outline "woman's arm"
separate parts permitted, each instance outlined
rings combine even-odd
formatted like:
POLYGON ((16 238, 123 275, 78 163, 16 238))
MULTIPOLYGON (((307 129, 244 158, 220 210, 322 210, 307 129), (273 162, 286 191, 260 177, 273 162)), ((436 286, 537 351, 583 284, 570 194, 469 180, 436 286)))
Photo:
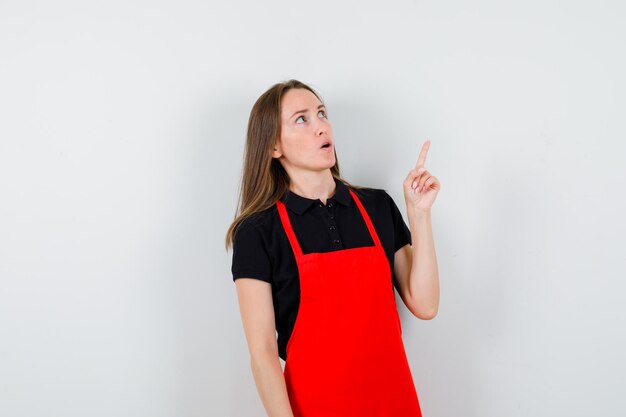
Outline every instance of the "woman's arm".
POLYGON ((427 140, 423 145, 414 169, 410 171, 403 183, 403 187, 410 227, 411 239, 412 246, 408 245, 398 250, 394 256, 394 269, 400 288, 400 293, 404 302, 412 313, 417 317, 430 320, 436 316, 439 305, 439 279, 437 262, 432 231, 431 208, 441 187, 439 180, 428 172, 424 166, 431 141, 427 140))
POLYGON ((429 321, 437 315, 440 293, 439 288, 438 267, 432 231, 431 213, 407 207, 412 240, 412 245, 408 244, 398 250, 394 256, 394 272, 398 282, 400 296, 407 307, 415 317, 429 321))
POLYGON ((279 360, 276 336, 275 319, 272 298, 271 285, 267 282, 252 278, 239 278, 235 280, 241 316, 250 355, 251 368, 259 395, 269 417, 293 417, 285 383, 283 371, 279 360))

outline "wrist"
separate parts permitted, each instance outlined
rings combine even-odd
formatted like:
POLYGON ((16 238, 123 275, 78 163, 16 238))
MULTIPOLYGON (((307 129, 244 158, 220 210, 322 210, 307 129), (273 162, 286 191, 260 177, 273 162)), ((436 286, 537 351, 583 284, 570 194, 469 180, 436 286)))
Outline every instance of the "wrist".
POLYGON ((431 209, 425 209, 419 208, 413 205, 407 205, 407 212, 409 216, 422 217, 430 217, 431 215, 431 209))

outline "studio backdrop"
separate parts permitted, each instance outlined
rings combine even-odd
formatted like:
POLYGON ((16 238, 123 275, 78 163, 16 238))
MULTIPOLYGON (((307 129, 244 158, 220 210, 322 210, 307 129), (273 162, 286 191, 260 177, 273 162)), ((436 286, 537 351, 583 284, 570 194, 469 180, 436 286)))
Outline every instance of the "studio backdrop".
POLYGON ((235 214, 248 115, 256 98, 274 83, 295 77, 317 89, 326 104, 343 176, 353 183, 387 190, 406 217, 401 183, 415 163, 424 140, 432 140, 426 166, 442 183, 432 214, 442 300, 435 320, 421 320, 411 315, 396 294, 406 350, 425 417, 619 417, 626 407, 625 283, 626 81, 626 7, 619 1, 306 1, 9 1, 0 1, 0 415, 9 417, 135 417, 266 416, 254 383, 224 236, 235 214))

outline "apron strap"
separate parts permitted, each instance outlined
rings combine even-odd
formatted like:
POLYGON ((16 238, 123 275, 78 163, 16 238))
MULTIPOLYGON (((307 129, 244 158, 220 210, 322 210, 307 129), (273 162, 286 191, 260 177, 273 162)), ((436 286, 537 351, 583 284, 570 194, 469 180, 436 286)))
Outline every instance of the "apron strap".
MULTIPOLYGON (((304 255, 303 254, 300 245, 294 232, 285 206, 283 202, 277 199, 276 203, 279 215, 285 231, 297 259, 304 255)), ((350 188, 348 190, 356 204, 365 222, 371 237, 374 242, 375 246, 382 248, 382 246, 377 233, 368 214, 356 194, 350 188)))
POLYGON ((295 255, 296 259, 299 259, 303 254, 294 232, 286 210, 285 206, 283 202, 278 199, 276 203, 280 218, 295 255))
POLYGON ((367 227, 374 242, 375 246, 382 247, 382 246, 377 233, 373 225, 369 216, 363 206, 360 200, 354 192, 350 189, 348 189, 354 200, 357 204, 362 216, 366 223, 367 227))

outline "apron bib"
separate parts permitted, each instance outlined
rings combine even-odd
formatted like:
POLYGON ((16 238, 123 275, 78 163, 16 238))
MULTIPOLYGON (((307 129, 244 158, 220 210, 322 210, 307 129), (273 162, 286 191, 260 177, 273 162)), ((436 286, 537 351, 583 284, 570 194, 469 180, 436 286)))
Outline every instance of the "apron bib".
POLYGON ((372 222, 356 194, 349 190, 366 224, 375 245, 325 252, 303 254, 291 225, 284 203, 277 201, 279 216, 295 256, 300 278, 300 304, 295 324, 286 348, 284 375, 290 402, 295 417, 421 417, 420 406, 403 343, 401 324, 395 302, 390 265, 372 222))

